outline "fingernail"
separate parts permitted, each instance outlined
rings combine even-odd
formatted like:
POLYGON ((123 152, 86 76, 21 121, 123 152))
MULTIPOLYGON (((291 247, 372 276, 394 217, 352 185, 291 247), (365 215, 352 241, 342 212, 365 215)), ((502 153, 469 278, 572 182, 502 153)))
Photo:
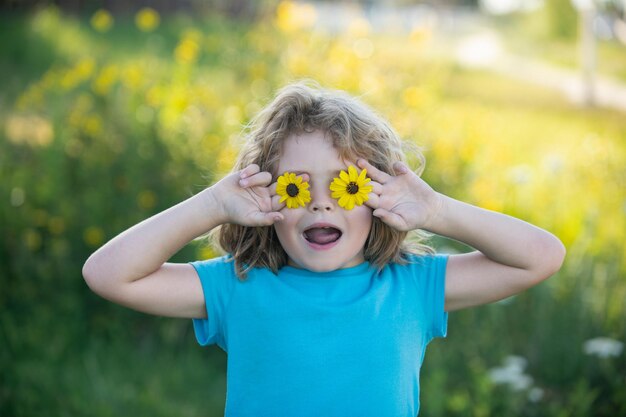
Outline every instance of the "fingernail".
POLYGON ((239 182, 241 186, 245 186, 249 183, 247 181, 242 179, 242 180, 239 181, 239 182))

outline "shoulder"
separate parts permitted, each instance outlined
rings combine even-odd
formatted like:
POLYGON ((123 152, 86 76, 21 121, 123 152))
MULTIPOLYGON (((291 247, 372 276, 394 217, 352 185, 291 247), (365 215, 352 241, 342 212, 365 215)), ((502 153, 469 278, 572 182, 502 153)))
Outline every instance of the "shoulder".
POLYGON ((243 282, 249 282, 260 276, 271 275, 275 275, 270 269, 263 267, 254 267, 248 270, 245 278, 241 279, 237 274, 236 269, 235 260, 233 256, 229 254, 223 256, 205 260, 201 260, 190 262, 190 263, 196 270, 201 279, 210 278, 217 276, 221 277, 232 278, 236 281, 243 282))
POLYGON ((439 287, 443 287, 446 279, 446 271, 449 254, 409 254, 404 257, 405 262, 401 263, 390 263, 386 269, 388 275, 396 278, 401 282, 408 282, 413 283, 414 287, 421 293, 426 293, 431 291, 438 291, 439 287))
POLYGON ((200 277, 201 278, 209 277, 217 275, 224 276, 235 276, 234 259, 229 255, 203 260, 200 260, 189 262, 195 269, 200 277))
POLYGON ((202 260, 198 260, 190 262, 193 266, 204 267, 218 267, 222 265, 230 264, 234 264, 234 258, 230 255, 226 255, 218 257, 202 260))
POLYGON ((449 254, 421 254, 421 255, 410 253, 404 256, 406 263, 395 263, 390 265, 401 270, 420 272, 431 271, 444 272, 449 258, 449 254))

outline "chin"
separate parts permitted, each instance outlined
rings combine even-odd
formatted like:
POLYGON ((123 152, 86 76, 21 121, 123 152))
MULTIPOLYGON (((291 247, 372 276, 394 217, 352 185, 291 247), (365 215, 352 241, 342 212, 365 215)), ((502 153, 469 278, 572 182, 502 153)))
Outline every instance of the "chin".
POLYGON ((335 270, 340 269, 341 266, 337 264, 333 263, 329 263, 319 264, 320 263, 313 265, 305 265, 305 268, 313 272, 330 272, 335 270))
POLYGON ((339 260, 331 256, 327 256, 324 260, 320 261, 319 260, 315 261, 310 260, 310 259, 303 262, 299 262, 291 261, 291 264, 297 267, 306 269, 313 272, 329 272, 357 265, 365 261, 356 262, 348 260, 339 260))

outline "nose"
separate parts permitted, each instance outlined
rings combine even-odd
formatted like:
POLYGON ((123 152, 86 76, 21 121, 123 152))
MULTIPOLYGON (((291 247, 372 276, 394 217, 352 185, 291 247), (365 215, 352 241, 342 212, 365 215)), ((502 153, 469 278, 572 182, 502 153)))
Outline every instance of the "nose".
POLYGON ((308 206, 310 211, 315 212, 329 212, 334 210, 335 206, 335 202, 331 196, 330 189, 321 185, 317 185, 312 187, 311 192, 311 201, 308 206))

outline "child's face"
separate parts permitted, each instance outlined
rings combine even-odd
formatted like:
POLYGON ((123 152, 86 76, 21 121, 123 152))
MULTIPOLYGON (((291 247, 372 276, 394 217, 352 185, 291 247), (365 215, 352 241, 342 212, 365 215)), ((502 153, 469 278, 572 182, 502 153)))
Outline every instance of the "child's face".
POLYGON ((308 174, 312 201, 305 206, 293 209, 285 208, 281 211, 285 219, 275 224, 275 229, 278 237, 289 258, 290 265, 318 272, 334 270, 358 265, 364 261, 363 249, 372 225, 372 210, 365 205, 354 207, 350 212, 338 206, 337 200, 332 198, 329 186, 334 177, 338 177, 341 170, 346 170, 350 164, 356 167, 356 161, 343 161, 329 139, 325 138, 323 132, 316 131, 297 135, 292 135, 285 140, 277 171, 278 176, 287 171, 302 174, 308 174))

